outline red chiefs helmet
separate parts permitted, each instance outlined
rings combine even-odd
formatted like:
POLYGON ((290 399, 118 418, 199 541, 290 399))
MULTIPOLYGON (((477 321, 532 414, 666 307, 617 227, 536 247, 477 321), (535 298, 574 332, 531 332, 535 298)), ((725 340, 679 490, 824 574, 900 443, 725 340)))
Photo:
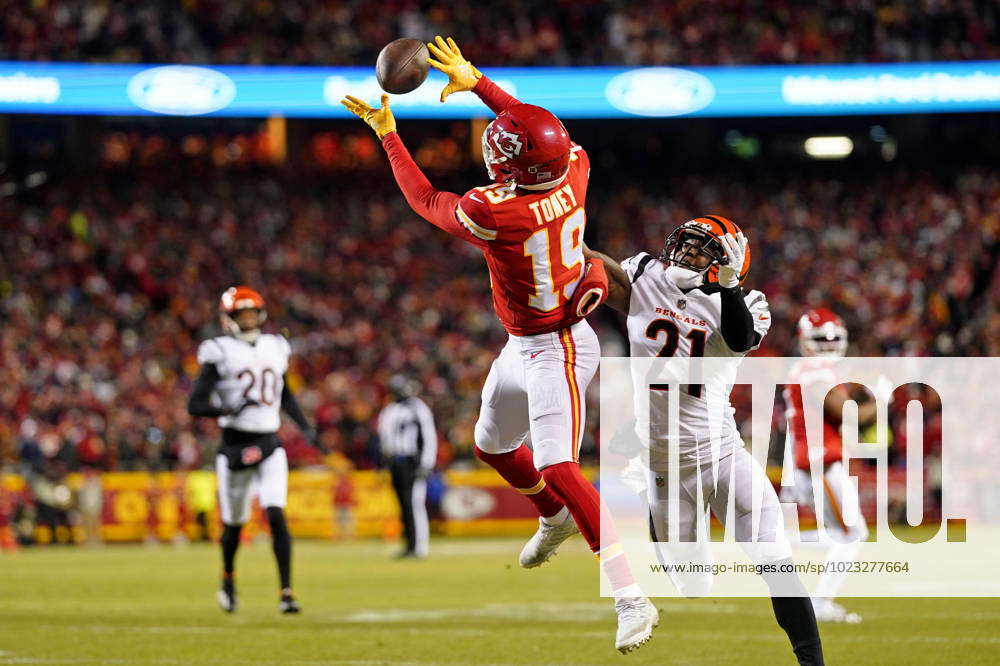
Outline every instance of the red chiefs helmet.
MULTIPOLYGON (((699 273, 704 271, 704 279, 706 283, 717 282, 719 266, 727 263, 728 259, 720 241, 721 236, 728 234, 736 235, 742 232, 736 224, 724 217, 717 215, 705 215, 688 221, 674 229, 668 237, 659 259, 666 264, 680 266, 699 273), (692 250, 695 255, 707 256, 709 260, 707 268, 691 263, 688 258, 692 256, 692 250)), ((750 248, 748 243, 739 275, 741 283, 749 273, 751 260, 750 248)))
POLYGON ((253 289, 244 285, 240 285, 228 288, 221 296, 219 306, 220 320, 224 329, 232 335, 239 337, 256 337, 255 333, 259 335, 259 326, 266 320, 265 302, 261 295, 253 289), (243 331, 233 316, 238 312, 247 308, 259 311, 258 326, 250 331, 243 331))
POLYGON ((848 342, 848 333, 841 318, 829 309, 820 307, 808 310, 798 321, 798 332, 800 348, 803 356, 819 356, 842 357, 846 353, 848 342))
POLYGON ((534 186, 561 180, 568 170, 572 144, 567 131, 559 119, 544 108, 527 104, 516 104, 501 112, 486 128, 482 137, 483 158, 490 178, 499 183, 511 183, 517 186, 534 186))

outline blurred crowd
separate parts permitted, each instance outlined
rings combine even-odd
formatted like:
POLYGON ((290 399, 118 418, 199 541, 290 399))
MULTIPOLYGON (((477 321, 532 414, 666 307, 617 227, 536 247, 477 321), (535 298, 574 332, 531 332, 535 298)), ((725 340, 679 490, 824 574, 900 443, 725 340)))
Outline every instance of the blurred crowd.
MULTIPOLYGON (((290 337, 295 354, 289 380, 327 445, 361 469, 377 464, 374 422, 390 374, 404 371, 420 381, 442 432, 441 462, 470 458, 482 380, 506 337, 489 305, 489 284, 483 260, 475 249, 434 229, 411 214, 378 154, 344 172, 316 166, 218 165, 214 151, 188 155, 185 142, 161 141, 156 155, 137 149, 106 155, 100 167, 53 178, 48 184, 0 200, 0 462, 54 476, 78 468, 125 470, 197 469, 211 459, 219 433, 211 419, 191 419, 186 412, 187 395, 198 370, 194 354, 199 340, 218 333, 216 311, 219 293, 235 282, 259 288, 268 302, 269 327, 290 337)), ((626 173, 603 173, 588 198, 588 243, 618 258, 659 249, 671 227, 699 213, 717 212, 740 222, 751 238, 754 261, 749 284, 767 293, 775 320, 762 354, 795 355, 795 322, 806 306, 827 305, 844 316, 851 333, 851 353, 859 355, 1000 355, 1000 175, 972 168, 932 175, 899 167, 872 178, 756 177, 742 179, 689 176, 646 183, 626 173)), ((622 353, 620 320, 608 310, 592 318, 608 354, 622 353)), ((480 168, 432 173, 437 184, 459 192, 484 179, 480 168)), ((293 426, 282 431, 294 466, 317 460, 293 426)), ((584 452, 593 452, 594 417, 584 452)))
POLYGON ((253 64, 372 65, 380 46, 398 37, 431 38, 436 34, 453 35, 478 65, 670 65, 859 62, 991 59, 1000 58, 1000 6, 992 0, 827 0, 703 0, 657 1, 500 0, 496 2, 389 0, 376 3, 359 0, 148 0, 140 3, 99 0, 0 0, 0 60, 35 60, 253 64))

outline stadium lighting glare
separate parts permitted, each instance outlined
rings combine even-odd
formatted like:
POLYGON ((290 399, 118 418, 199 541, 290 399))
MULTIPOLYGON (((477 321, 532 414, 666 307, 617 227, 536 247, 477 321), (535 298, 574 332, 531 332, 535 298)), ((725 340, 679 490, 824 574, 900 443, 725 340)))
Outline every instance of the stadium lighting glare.
POLYGON ((843 136, 817 136, 806 139, 804 143, 805 152, 811 157, 815 159, 841 159, 845 158, 851 154, 854 146, 853 142, 849 137, 843 136))

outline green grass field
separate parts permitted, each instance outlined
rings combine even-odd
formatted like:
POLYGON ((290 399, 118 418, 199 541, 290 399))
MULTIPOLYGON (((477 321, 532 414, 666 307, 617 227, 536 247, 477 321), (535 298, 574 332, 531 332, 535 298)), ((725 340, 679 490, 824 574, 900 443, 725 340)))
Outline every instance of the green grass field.
MULTIPOLYGON (((393 546, 375 542, 343 543, 296 542, 294 576, 304 614, 286 617, 277 613, 276 579, 270 550, 266 542, 243 547, 237 566, 241 609, 231 617, 216 609, 214 598, 219 568, 215 546, 128 546, 87 549, 47 548, 0 555, 0 664, 195 664, 648 664, 777 665, 794 663, 786 638, 774 622, 767 599, 657 600, 663 618, 649 645, 622 657, 612 648, 615 619, 610 600, 597 597, 596 565, 578 537, 548 566, 528 572, 515 566, 521 539, 436 539, 427 561, 392 561, 393 546)), ((1000 599, 855 599, 847 603, 866 618, 861 626, 822 626, 828 664, 996 664, 1000 653, 1000 599)))

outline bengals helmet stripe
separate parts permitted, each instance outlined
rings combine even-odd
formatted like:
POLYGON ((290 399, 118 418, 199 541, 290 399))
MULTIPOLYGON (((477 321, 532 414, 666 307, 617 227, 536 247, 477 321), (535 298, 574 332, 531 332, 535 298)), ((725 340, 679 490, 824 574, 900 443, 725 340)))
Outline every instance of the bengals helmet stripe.
POLYGON ((253 289, 244 285, 240 285, 228 288, 222 295, 220 299, 219 310, 224 313, 231 314, 244 309, 255 309, 263 311, 265 308, 265 302, 261 295, 253 289))
POLYGON ((723 229, 725 233, 732 233, 734 234, 738 232, 738 230, 734 224, 726 219, 711 215, 705 215, 704 218, 715 222, 720 225, 723 229), (727 228, 727 223, 732 226, 731 230, 728 226, 727 228))
MULTIPOLYGON (((660 259, 666 263, 678 263, 669 259, 680 244, 681 236, 687 233, 706 235, 712 240, 716 241, 708 251, 713 260, 704 273, 704 279, 706 283, 718 282, 718 270, 720 265, 726 258, 719 239, 724 235, 729 234, 736 235, 742 232, 740 227, 727 218, 717 215, 704 215, 692 219, 676 228, 668 237, 660 259)), ((750 268, 751 255, 750 249, 748 244, 739 277, 741 283, 747 276, 750 268)))

